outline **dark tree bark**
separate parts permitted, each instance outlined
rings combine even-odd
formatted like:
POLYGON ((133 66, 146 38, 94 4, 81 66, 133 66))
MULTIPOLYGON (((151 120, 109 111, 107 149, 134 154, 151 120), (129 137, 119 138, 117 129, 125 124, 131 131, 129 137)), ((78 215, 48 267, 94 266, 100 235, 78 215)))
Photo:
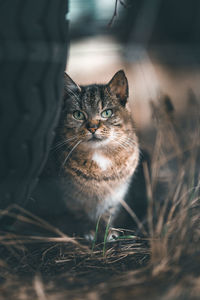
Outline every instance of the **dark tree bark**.
POLYGON ((26 0, 0 0, 0 94, 1 98, 0 103, 0 209, 8 208, 8 205, 16 203, 24 206, 24 204, 37 181, 38 176, 42 169, 47 157, 53 137, 54 129, 57 123, 61 106, 63 73, 65 69, 68 43, 67 32, 68 25, 66 20, 67 6, 67 0, 42 0, 38 1, 26 0))

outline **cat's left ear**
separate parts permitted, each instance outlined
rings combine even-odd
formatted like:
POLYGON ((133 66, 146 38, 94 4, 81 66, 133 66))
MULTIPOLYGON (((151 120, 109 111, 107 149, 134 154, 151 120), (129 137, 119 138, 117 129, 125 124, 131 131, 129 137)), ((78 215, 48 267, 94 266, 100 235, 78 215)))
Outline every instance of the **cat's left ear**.
POLYGON ((116 96, 119 100, 121 104, 121 105, 125 106, 127 101, 128 95, 128 81, 123 70, 121 70, 117 72, 110 81, 107 86, 110 93, 116 96))
POLYGON ((69 75, 65 72, 64 73, 64 89, 65 93, 71 92, 72 93, 80 92, 81 90, 80 86, 73 81, 69 75))

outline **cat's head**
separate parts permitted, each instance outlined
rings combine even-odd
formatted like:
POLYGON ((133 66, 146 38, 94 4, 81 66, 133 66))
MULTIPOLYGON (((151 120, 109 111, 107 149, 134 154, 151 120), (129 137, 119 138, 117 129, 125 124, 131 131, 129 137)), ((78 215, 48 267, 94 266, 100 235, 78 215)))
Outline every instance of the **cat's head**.
POLYGON ((118 140, 119 141, 125 130, 130 130, 130 116, 126 106, 127 106, 128 92, 128 82, 124 72, 125 71, 119 70, 107 84, 102 85, 96 84, 85 86, 78 86, 65 72, 64 107, 63 111, 64 115, 64 127, 66 128, 65 132, 68 139, 72 141, 81 141, 81 144, 91 147, 103 147, 118 140))

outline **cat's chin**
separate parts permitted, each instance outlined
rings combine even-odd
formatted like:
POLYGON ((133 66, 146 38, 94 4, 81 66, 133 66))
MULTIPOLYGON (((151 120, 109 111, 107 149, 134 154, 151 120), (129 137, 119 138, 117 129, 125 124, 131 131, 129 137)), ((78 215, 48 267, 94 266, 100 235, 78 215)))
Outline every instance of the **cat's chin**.
POLYGON ((90 142, 100 142, 103 140, 101 138, 94 136, 93 136, 87 141, 90 142))
POLYGON ((101 148, 108 144, 109 140, 108 138, 104 139, 106 138, 103 139, 95 137, 93 137, 88 140, 84 142, 83 143, 85 147, 90 149, 92 148, 96 149, 97 148, 101 148))

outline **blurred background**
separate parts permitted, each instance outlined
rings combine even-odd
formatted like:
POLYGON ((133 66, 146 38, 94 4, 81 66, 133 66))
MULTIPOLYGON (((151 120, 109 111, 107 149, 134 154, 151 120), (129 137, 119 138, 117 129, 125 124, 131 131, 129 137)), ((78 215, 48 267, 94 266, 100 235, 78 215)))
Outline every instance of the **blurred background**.
POLYGON ((69 13, 65 17, 70 20, 70 35, 71 43, 66 71, 78 84, 101 83, 107 83, 117 70, 124 69, 129 80, 130 96, 130 101, 136 123, 139 128, 148 127, 151 115, 148 104, 150 100, 156 100, 165 93, 171 97, 175 106, 179 111, 184 110, 186 102, 192 93, 199 99, 200 93, 200 72, 199 68, 200 60, 200 0, 195 0, 119 0, 69 0, 69 13))

